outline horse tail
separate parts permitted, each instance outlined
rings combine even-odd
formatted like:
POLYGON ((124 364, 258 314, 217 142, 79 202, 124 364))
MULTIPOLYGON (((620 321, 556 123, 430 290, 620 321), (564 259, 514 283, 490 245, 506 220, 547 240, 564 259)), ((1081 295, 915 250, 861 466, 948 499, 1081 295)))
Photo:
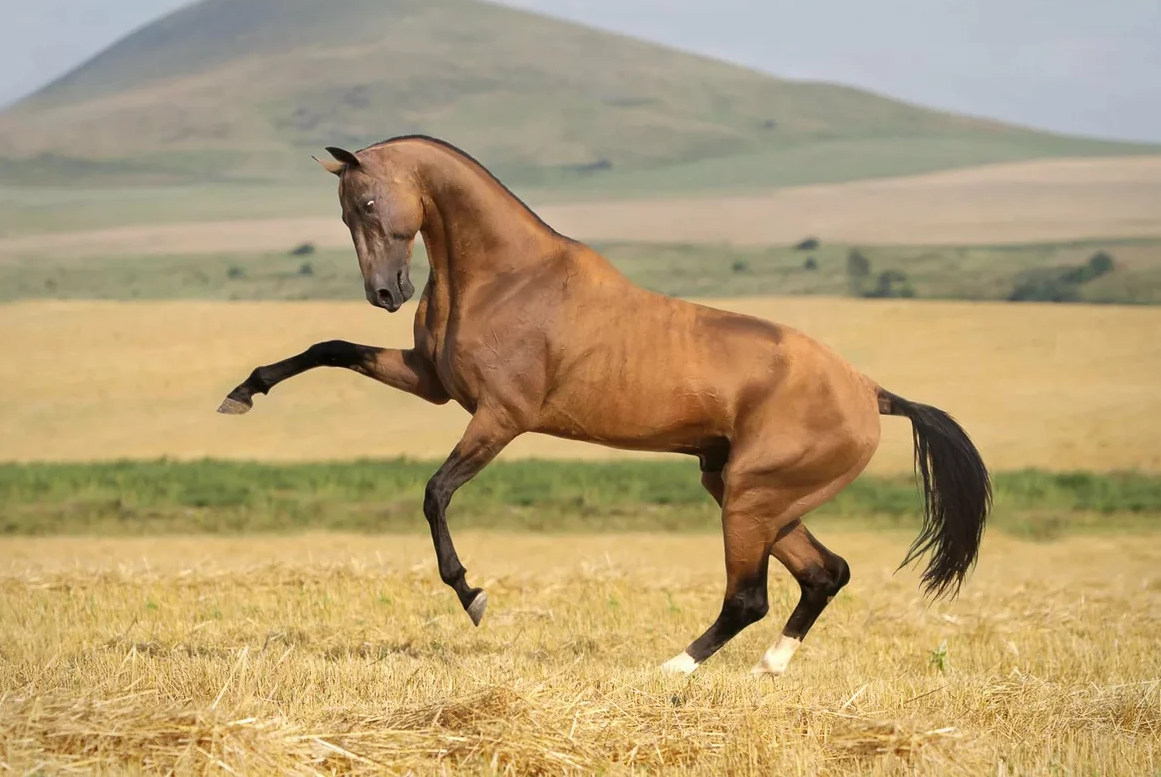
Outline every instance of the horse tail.
POLYGON ((992 488, 988 471, 978 451, 963 428, 948 413, 931 406, 906 400, 880 388, 878 394, 880 414, 906 417, 912 422, 915 457, 915 468, 923 489, 924 509, 921 532, 912 544, 899 568, 906 566, 923 553, 933 552, 922 575, 922 585, 926 594, 936 599, 948 593, 955 598, 967 573, 976 563, 987 516, 992 505, 992 488))

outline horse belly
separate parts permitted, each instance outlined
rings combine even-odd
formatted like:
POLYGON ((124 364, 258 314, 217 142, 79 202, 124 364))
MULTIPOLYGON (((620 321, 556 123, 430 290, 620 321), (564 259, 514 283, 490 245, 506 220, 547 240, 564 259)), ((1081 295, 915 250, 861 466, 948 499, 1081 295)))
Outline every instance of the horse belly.
POLYGON ((597 394, 574 391, 558 393, 546 406, 536 431, 564 438, 586 441, 629 450, 664 452, 687 452, 698 451, 729 434, 728 404, 712 382, 687 378, 667 382, 639 381, 632 386, 621 386, 616 379, 607 380, 597 394))

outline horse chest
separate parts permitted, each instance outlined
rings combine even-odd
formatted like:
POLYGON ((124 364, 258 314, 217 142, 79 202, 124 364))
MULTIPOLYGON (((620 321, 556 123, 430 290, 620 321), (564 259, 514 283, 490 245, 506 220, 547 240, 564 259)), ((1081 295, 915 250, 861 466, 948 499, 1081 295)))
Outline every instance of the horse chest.
POLYGON ((468 411, 474 413, 479 403, 483 388, 470 349, 463 346, 458 339, 431 333, 429 356, 442 385, 449 396, 468 411))
POLYGON ((537 385, 528 385, 529 377, 543 372, 542 356, 545 350, 543 338, 527 331, 527 326, 514 326, 516 322, 494 314, 486 305, 476 307, 470 319, 461 319, 453 309, 446 315, 434 315, 437 305, 433 305, 432 312, 418 333, 417 344, 427 356, 448 396, 474 415, 479 405, 486 404, 489 398, 505 397, 510 406, 514 388, 520 386, 519 397, 538 390, 537 385))

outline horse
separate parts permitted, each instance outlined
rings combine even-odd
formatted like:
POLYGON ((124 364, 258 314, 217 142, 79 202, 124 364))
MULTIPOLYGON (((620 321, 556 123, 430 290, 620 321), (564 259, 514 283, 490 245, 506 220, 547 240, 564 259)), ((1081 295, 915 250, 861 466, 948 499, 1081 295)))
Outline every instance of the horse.
POLYGON ((798 582, 801 594, 780 635, 751 671, 779 676, 823 610, 851 578, 848 563, 814 538, 801 519, 853 482, 878 450, 881 416, 902 416, 912 425, 916 476, 924 500, 921 528, 899 568, 929 553, 920 583, 926 597, 955 596, 976 561, 992 499, 991 476, 965 430, 945 411, 889 393, 828 347, 790 326, 659 294, 633 283, 596 250, 553 229, 472 156, 442 139, 406 134, 357 150, 326 147, 332 159, 314 159, 337 178, 341 216, 353 241, 368 303, 391 313, 399 310, 415 293, 409 271, 415 237, 421 234, 430 260, 430 275, 415 312, 411 349, 384 348, 338 340, 320 342, 285 360, 258 367, 223 400, 218 412, 241 415, 253 407, 253 397, 296 375, 318 367, 345 368, 438 405, 455 401, 471 415, 462 437, 426 484, 423 503, 442 582, 452 588, 474 625, 479 626, 488 602, 484 590, 469 585, 445 518, 452 496, 522 433, 539 433, 618 449, 697 456, 703 486, 720 508, 726 572, 723 602, 716 620, 682 652, 660 665, 665 673, 690 674, 744 629, 767 615, 768 560, 775 557, 798 582))

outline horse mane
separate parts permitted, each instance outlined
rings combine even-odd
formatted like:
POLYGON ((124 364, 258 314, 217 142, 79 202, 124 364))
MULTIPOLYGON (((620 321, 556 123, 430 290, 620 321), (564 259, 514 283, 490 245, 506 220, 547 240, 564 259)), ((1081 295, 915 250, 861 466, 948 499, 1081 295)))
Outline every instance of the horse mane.
POLYGON ((466 161, 497 185, 522 207, 524 211, 543 227, 556 236, 566 240, 572 240, 549 225, 503 182, 485 166, 466 151, 445 140, 427 135, 421 134, 409 134, 392 137, 367 146, 358 151, 372 150, 399 141, 416 140, 428 142, 451 152, 466 161))

